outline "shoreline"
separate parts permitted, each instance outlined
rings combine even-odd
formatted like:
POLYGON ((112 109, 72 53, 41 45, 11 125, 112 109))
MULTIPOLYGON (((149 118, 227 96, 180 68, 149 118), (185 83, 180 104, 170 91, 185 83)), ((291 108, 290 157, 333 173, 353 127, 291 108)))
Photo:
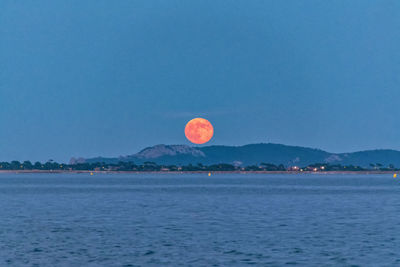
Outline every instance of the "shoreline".
POLYGON ((71 170, 0 170, 0 174, 8 174, 12 173, 19 174, 69 174, 110 174, 210 174, 245 174, 288 174, 292 175, 301 174, 318 174, 322 175, 343 174, 363 175, 382 174, 391 174, 400 173, 400 171, 323 171, 325 172, 319 171, 316 172, 312 171, 252 171, 103 171, 71 170))

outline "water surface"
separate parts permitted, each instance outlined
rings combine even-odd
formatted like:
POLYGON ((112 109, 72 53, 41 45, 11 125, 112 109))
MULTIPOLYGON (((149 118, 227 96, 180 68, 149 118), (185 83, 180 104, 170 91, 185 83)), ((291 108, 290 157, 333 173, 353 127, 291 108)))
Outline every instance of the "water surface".
POLYGON ((220 174, 209 177, 205 174, 114 174, 90 176, 86 174, 0 174, 0 265, 23 266, 139 266, 147 265, 226 266, 253 264, 275 266, 294 264, 302 266, 394 266, 400 264, 400 181, 389 175, 312 175, 220 174))

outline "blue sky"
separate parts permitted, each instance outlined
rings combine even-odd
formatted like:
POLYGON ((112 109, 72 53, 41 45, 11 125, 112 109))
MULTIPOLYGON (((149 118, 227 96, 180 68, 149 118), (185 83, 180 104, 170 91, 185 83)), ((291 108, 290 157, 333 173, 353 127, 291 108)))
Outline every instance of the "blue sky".
POLYGON ((2 0, 0 6, 0 160, 49 160, 68 161, 71 156, 116 156, 134 153, 145 147, 161 143, 172 144, 189 144, 184 135, 184 124, 193 117, 201 116, 211 120, 215 129, 215 136, 209 144, 239 145, 258 142, 271 142, 320 148, 333 152, 351 151, 376 148, 400 149, 400 107, 399 103, 400 91, 400 1, 347 0, 339 1, 154 1, 56 1, 16 1, 2 0))

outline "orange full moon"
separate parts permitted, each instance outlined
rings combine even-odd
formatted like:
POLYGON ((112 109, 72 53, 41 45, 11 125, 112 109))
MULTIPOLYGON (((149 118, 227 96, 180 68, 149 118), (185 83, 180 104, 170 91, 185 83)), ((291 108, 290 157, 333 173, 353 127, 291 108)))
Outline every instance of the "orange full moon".
POLYGON ((190 142, 197 144, 203 144, 207 142, 213 137, 214 131, 212 124, 207 120, 203 118, 194 118, 187 123, 185 129, 185 135, 190 142))

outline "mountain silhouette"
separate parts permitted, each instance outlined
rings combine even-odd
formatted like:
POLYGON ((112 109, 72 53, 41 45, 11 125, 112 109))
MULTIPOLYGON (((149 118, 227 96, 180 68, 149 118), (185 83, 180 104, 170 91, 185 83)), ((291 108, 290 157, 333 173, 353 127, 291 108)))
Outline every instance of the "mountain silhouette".
MULTIPOLYGON (((199 163, 207 165, 213 164, 224 163, 243 166, 256 165, 262 163, 282 164, 286 166, 304 166, 316 163, 323 163, 347 165, 352 165, 364 167, 370 167, 370 164, 376 164, 400 166, 400 151, 390 150, 372 150, 349 153, 332 153, 318 149, 303 147, 269 143, 265 144, 252 144, 241 146, 225 146, 219 145, 211 146, 195 147, 184 145, 158 145, 146 148, 136 154, 112 158, 99 157, 86 159, 79 158, 80 162, 86 162, 91 163, 95 162, 116 163, 121 161, 126 162, 133 162, 137 164, 141 164, 145 162, 154 162, 158 164, 177 165, 197 164, 199 163)), ((70 163, 74 163, 74 158, 70 163)))

